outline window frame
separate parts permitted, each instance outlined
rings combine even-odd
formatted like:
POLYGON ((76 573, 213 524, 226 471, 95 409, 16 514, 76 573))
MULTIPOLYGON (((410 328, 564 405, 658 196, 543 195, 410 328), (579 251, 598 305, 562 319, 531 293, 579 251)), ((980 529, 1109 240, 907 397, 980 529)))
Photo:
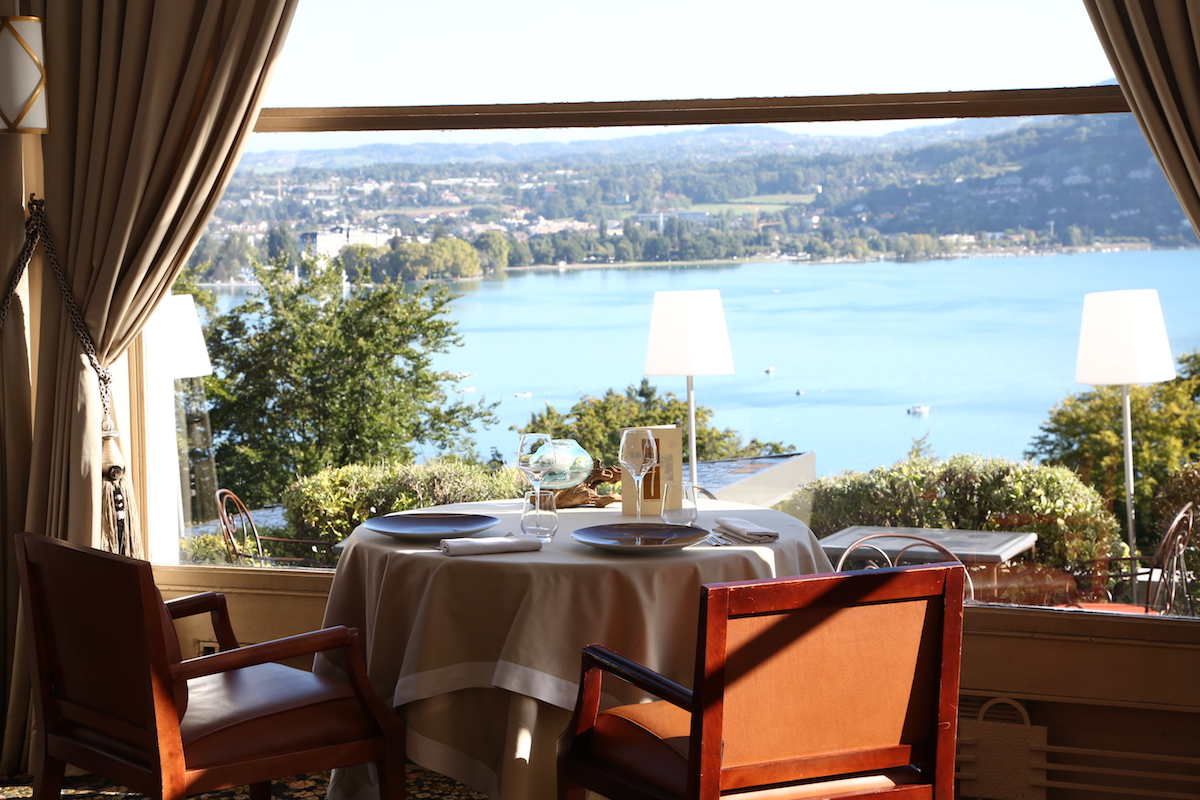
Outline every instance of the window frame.
POLYGON ((785 97, 562 103, 359 107, 263 108, 255 125, 254 133, 580 128, 647 126, 859 121, 1127 113, 1131 111, 1119 85, 978 91, 785 97))

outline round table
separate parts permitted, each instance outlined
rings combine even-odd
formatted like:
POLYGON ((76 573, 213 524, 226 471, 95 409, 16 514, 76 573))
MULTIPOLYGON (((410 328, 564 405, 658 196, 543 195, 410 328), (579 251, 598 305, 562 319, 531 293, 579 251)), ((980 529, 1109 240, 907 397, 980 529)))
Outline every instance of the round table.
MULTIPOLYGON (((715 547, 704 543, 669 552, 640 555, 595 548, 572 540, 569 533, 582 527, 634 521, 618 507, 562 509, 556 538, 539 550, 449 557, 426 541, 398 538, 360 527, 348 538, 338 564, 324 620, 326 625, 345 625, 359 629, 368 673, 377 691, 403 713, 408 728, 407 755, 412 761, 493 796, 513 800, 551 800, 555 795, 556 744, 575 704, 582 646, 597 641, 683 684, 692 685, 700 590, 703 584, 833 571, 811 530, 798 519, 773 510, 727 501, 701 500, 699 527, 712 528, 716 516, 736 516, 780 533, 771 544, 715 547)), ((444 505, 431 510, 491 515, 501 522, 477 537, 519 533, 519 500, 444 505)), ((367 768, 336 771, 329 796, 352 799, 374 793, 367 768)), ((605 686, 609 703, 638 701, 641 697, 616 680, 605 686)), ((315 671, 335 675, 337 666, 318 656, 315 671)))

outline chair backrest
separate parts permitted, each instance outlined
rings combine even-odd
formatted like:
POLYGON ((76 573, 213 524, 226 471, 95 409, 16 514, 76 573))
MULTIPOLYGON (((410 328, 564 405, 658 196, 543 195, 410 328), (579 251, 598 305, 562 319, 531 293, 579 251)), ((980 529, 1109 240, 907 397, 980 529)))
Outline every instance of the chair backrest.
POLYGON ((952 798, 962 626, 964 566, 938 564, 705 586, 703 599, 695 695, 702 713, 694 715, 689 796, 710 796, 704 782, 720 780, 720 791, 836 774, 917 766, 936 776, 935 798, 952 798))
MULTIPOLYGON (((948 548, 938 542, 916 534, 896 532, 884 532, 865 535, 854 541, 844 549, 834 571, 841 572, 853 553, 861 549, 870 550, 877 554, 888 567, 899 566, 907 553, 915 548, 927 547, 940 555, 944 561, 962 563, 961 559, 948 548), (893 560, 884 549, 873 541, 882 539, 895 540, 907 540, 912 542, 899 550, 893 560)), ((966 595, 969 600, 974 600, 973 583, 969 573, 966 573, 966 595)), ((872 564, 871 568, 878 566, 872 564)))
POLYGON ((1185 614, 1192 614, 1190 591, 1185 554, 1190 544, 1193 528, 1194 515, 1193 502, 1188 502, 1177 513, 1161 539, 1154 556, 1145 598, 1147 610, 1154 610, 1164 614, 1172 614, 1176 609, 1176 603, 1182 600, 1185 614))
POLYGON ((112 749, 128 757, 138 751, 154 764, 160 746, 178 745, 182 698, 175 696, 169 671, 169 660, 178 660, 178 644, 172 623, 154 583, 150 563, 32 534, 22 533, 15 536, 18 569, 37 663, 34 702, 50 736, 61 727, 91 729, 95 740, 112 742, 112 749))
POLYGON ((216 499, 219 518, 229 557, 231 563, 241 565, 262 559, 264 555, 256 525, 242 500, 231 490, 223 488, 216 491, 216 499))

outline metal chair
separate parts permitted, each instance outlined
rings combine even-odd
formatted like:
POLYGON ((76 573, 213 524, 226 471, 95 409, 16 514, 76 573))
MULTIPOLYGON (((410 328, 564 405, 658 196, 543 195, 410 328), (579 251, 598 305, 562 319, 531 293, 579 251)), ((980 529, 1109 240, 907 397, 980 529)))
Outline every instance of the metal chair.
POLYGON ((953 800, 954 772, 965 568, 960 564, 936 564, 703 586, 693 689, 688 689, 599 645, 585 646, 579 694, 573 718, 560 743, 558 800, 582 800, 587 789, 614 800, 697 800, 701 798, 740 797, 776 799, 885 796, 953 800), (603 676, 606 672, 662 699, 599 711, 603 676))
MULTIPOLYGON (((864 548, 871 550, 879 555, 886 567, 899 566, 904 555, 914 548, 925 546, 930 548, 942 556, 945 562, 963 563, 961 559, 942 544, 924 537, 909 533, 887 532, 866 535, 856 540, 846 547, 839 558, 835 568, 836 572, 841 572, 854 551, 864 548), (912 544, 907 545, 898 551, 894 560, 879 546, 870 542, 879 539, 898 539, 911 540, 912 544)), ((970 574, 966 573, 966 596, 969 601, 974 601, 974 588, 970 574)), ((879 568, 879 564, 868 561, 867 569, 879 568)))
POLYGON ((155 800, 169 800, 249 784, 251 800, 269 800, 272 779, 374 761, 384 788, 382 800, 403 800, 405 793, 405 722, 376 694, 363 664, 357 631, 342 626, 239 647, 221 594, 208 592, 164 603, 155 584, 150 563, 32 534, 19 533, 14 537, 25 618, 32 635, 34 798, 48 800, 60 794, 66 763, 120 783, 155 800), (220 652, 183 661, 173 619, 209 613, 220 652), (275 662, 320 653, 340 654, 348 684, 275 662))
POLYGON ((1069 603, 1068 607, 1119 613, 1128 613, 1193 616, 1195 612, 1190 577, 1185 557, 1190 545, 1195 514, 1192 502, 1188 502, 1176 514, 1160 541, 1153 556, 1106 557, 1079 562, 1074 571, 1083 600, 1069 603), (1112 588, 1119 588, 1127 594, 1126 602, 1114 601, 1112 588))
POLYGON ((266 555, 262 542, 295 544, 331 550, 330 542, 320 540, 262 536, 242 500, 230 489, 220 489, 215 493, 219 518, 230 562, 237 565, 264 566, 292 566, 329 568, 329 565, 311 557, 266 555))

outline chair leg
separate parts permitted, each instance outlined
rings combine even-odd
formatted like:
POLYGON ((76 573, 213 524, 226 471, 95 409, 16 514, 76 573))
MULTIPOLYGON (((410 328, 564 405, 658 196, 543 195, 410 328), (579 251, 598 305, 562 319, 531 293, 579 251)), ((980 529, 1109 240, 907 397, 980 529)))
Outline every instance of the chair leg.
POLYGON ((405 758, 402 756, 396 757, 389 748, 389 753, 385 759, 375 763, 375 768, 380 800, 406 800, 406 781, 405 758))
POLYGON ((271 800, 271 781, 267 780, 249 785, 249 796, 250 800, 271 800))
POLYGON ((65 771, 65 762, 43 754, 38 765, 34 768, 35 775, 32 787, 32 800, 56 800, 60 797, 65 771))

